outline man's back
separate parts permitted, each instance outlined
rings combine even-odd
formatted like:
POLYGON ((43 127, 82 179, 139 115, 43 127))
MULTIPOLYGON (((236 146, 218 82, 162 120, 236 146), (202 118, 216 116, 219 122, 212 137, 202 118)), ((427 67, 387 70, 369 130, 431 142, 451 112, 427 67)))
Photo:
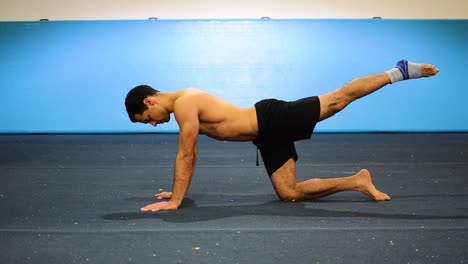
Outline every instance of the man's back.
MULTIPOLYGON (((200 133, 201 133, 213 138, 222 140, 245 141, 255 140, 258 131, 257 118, 256 116, 255 107, 243 109, 236 106, 220 98, 195 88, 187 88, 177 92, 179 95, 176 101, 181 100, 182 98, 184 104, 194 104, 198 110, 199 126, 200 133)), ((175 117, 185 113, 181 113, 176 110, 174 111, 175 117)))

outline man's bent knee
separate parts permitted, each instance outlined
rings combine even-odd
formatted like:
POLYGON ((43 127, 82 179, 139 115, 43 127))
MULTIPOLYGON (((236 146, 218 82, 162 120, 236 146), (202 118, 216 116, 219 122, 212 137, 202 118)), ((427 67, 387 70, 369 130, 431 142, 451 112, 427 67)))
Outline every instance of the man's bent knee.
POLYGON ((289 191, 291 192, 277 193, 277 194, 281 201, 288 202, 294 202, 303 200, 303 196, 301 192, 299 191, 289 191))
POLYGON ((271 179, 274 189, 278 197, 283 201, 298 201, 303 199, 303 194, 298 188, 297 183, 295 177, 295 162, 294 158, 290 158, 287 162, 276 171, 272 174, 271 179))

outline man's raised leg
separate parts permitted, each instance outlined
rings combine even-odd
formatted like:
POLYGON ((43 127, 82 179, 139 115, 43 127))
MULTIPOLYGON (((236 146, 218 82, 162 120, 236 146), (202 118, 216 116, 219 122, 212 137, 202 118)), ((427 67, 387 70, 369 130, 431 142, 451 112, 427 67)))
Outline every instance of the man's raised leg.
POLYGON ((321 106, 320 121, 327 119, 343 109, 352 102, 360 98, 370 94, 389 84, 402 80, 434 76, 440 71, 437 68, 429 64, 417 64, 405 61, 400 61, 395 68, 383 73, 377 74, 355 79, 338 89, 319 97, 321 106))

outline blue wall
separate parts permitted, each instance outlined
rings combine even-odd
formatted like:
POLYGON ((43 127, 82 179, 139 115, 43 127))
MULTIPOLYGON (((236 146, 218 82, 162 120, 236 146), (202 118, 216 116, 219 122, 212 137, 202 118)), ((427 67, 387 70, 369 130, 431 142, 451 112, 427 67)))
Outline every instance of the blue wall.
POLYGON ((123 103, 126 93, 134 86, 144 83, 163 91, 172 91, 187 87, 197 87, 222 97, 240 106, 249 106, 261 99, 273 97, 289 100, 329 92, 356 77, 388 70, 401 58, 434 64, 442 70, 436 78, 415 80, 395 84, 357 102, 333 118, 319 124, 316 131, 327 132, 390 131, 468 131, 468 88, 466 83, 468 55, 468 20, 182 20, 143 21, 0 22, 0 133, 63 132, 67 133, 108 132, 176 132, 177 128, 175 121, 157 128, 129 122, 123 103))

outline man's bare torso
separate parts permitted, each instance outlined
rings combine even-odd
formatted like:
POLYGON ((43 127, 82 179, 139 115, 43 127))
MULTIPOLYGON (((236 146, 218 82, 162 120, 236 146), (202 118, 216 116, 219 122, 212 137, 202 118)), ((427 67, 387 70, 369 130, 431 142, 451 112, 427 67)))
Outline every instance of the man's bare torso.
MULTIPOLYGON (((190 97, 190 102, 195 104, 198 110, 199 128, 200 133, 219 140, 240 141, 250 141, 255 139, 258 132, 258 128, 256 112, 254 106, 247 108, 240 108, 222 99, 215 96, 194 88, 189 88, 178 91, 178 98, 186 97, 190 97)), ((173 112, 177 116, 177 111, 173 112)))

